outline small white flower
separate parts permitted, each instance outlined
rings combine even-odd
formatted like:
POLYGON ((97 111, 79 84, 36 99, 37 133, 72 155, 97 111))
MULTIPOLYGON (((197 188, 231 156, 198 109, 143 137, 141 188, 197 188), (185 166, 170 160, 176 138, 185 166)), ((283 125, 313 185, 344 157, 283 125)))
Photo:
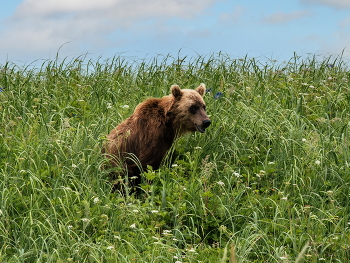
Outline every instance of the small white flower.
POLYGON ((135 209, 133 210, 132 211, 132 212, 137 213, 140 211, 136 209, 135 209))
POLYGON ((72 164, 72 168, 77 168, 77 165, 76 164, 72 164))
POLYGON ((74 227, 72 225, 68 225, 67 227, 68 229, 72 229, 74 227))
POLYGON ((166 236, 172 235, 171 232, 171 230, 163 230, 163 233, 162 234, 166 236))
POLYGON ((120 240, 121 240, 121 237, 116 235, 114 235, 114 238, 120 240))
POLYGON ((242 177, 239 173, 235 172, 234 171, 233 175, 238 178, 238 177, 242 177))
POLYGON ((302 142, 306 142, 308 140, 304 138, 303 137, 302 142))
POLYGON ((160 211, 156 210, 151 210, 151 213, 158 213, 160 211))
POLYGON ((316 160, 315 163, 316 165, 320 165, 322 163, 318 160, 316 160))
POLYGON ((4 215, 3 214, 2 210, 0 210, 0 216, 4 215))
POLYGON ((202 147, 198 146, 196 147, 193 148, 195 149, 202 149, 202 147))
POLYGON ((172 164, 172 167, 177 167, 179 165, 177 164, 172 164))
POLYGON ((100 202, 99 198, 97 197, 96 196, 93 200, 94 203, 96 203, 100 202))
POLYGON ((113 107, 112 104, 113 103, 107 103, 107 109, 111 109, 113 107))
POLYGON ((84 222, 89 222, 91 220, 87 218, 85 218, 80 219, 84 222))
POLYGON ((220 181, 219 181, 216 183, 222 186, 226 185, 225 184, 224 182, 220 181))
POLYGON ((130 228, 136 228, 136 223, 135 223, 131 225, 130 224, 130 228))
POLYGON ((107 250, 113 250, 114 248, 114 246, 109 246, 108 245, 107 250))
POLYGON ((287 197, 282 197, 281 200, 287 200, 287 197))
POLYGON ((123 109, 129 109, 129 105, 124 105, 120 107, 123 109))
POLYGON ((274 164, 276 163, 271 161, 267 163, 270 165, 274 164))

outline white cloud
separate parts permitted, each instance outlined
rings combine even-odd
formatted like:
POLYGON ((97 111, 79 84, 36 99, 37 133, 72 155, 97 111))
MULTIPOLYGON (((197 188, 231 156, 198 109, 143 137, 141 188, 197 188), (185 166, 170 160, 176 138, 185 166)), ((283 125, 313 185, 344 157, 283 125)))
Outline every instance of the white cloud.
POLYGON ((341 9, 346 8, 350 8, 350 1, 348 0, 301 0, 302 2, 307 3, 311 3, 327 5, 328 6, 341 9))
POLYGON ((92 15, 86 19, 107 18, 115 21, 130 20, 141 19, 153 17, 171 17, 190 18, 201 12, 204 9, 216 2, 217 0, 160 0, 75 0, 25 0, 18 8, 15 15, 16 20, 35 16, 51 18, 62 15, 69 16, 69 15, 81 17, 81 16, 92 15))
POLYGON ((280 24, 287 23, 294 20, 300 19, 302 18, 310 15, 310 12, 305 10, 300 10, 302 11, 297 11, 289 13, 279 12, 272 14, 269 16, 264 18, 263 21, 264 23, 271 24, 280 24))
MULTIPOLYGON (((87 50, 81 50, 81 46, 99 47, 113 45, 126 40, 121 39, 114 41, 110 40, 109 35, 115 32, 127 30, 132 28, 131 32, 137 32, 138 27, 144 28, 147 21, 152 20, 154 25, 165 21, 169 18, 188 19, 194 19, 205 9, 209 7, 219 0, 128 0, 25 0, 18 7, 13 16, 1 23, 7 27, 1 31, 2 39, 0 42, 0 50, 11 51, 18 54, 32 52, 38 54, 43 54, 43 52, 56 52, 60 46, 70 41, 70 51, 81 53, 87 50)), ((151 25, 145 28, 151 29, 151 25)))
POLYGON ((230 12, 225 12, 221 14, 219 18, 220 22, 227 24, 228 23, 230 24, 238 22, 241 17, 242 17, 244 10, 245 9, 241 6, 236 6, 234 10, 230 12))
POLYGON ((349 28, 350 24, 350 16, 344 19, 339 22, 339 26, 342 28, 349 28))

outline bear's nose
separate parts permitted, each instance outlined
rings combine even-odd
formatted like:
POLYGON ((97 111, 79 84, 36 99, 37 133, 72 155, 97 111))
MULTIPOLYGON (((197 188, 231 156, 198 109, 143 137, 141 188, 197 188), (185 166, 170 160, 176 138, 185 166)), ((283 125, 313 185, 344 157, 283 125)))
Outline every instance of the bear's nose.
POLYGON ((209 120, 204 120, 202 124, 203 129, 204 128, 207 128, 211 123, 211 121, 209 120))

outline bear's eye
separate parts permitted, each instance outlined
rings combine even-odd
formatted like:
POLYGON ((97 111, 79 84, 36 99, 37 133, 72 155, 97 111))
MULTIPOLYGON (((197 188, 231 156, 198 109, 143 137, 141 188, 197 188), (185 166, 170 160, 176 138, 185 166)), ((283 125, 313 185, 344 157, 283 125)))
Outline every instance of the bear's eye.
POLYGON ((192 105, 191 107, 190 105, 189 111, 193 114, 195 114, 199 108, 197 105, 192 105))

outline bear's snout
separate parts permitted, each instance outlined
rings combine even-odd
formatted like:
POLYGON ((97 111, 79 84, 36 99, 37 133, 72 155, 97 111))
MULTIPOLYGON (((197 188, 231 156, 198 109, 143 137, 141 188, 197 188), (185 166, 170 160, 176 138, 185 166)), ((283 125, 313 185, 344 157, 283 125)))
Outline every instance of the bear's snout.
POLYGON ((208 118, 208 120, 204 120, 202 123, 202 125, 197 125, 196 123, 196 127, 199 132, 204 133, 206 128, 211 124, 211 122, 208 118))
POLYGON ((202 124, 202 127, 205 129, 210 126, 211 122, 210 120, 204 120, 202 124))

